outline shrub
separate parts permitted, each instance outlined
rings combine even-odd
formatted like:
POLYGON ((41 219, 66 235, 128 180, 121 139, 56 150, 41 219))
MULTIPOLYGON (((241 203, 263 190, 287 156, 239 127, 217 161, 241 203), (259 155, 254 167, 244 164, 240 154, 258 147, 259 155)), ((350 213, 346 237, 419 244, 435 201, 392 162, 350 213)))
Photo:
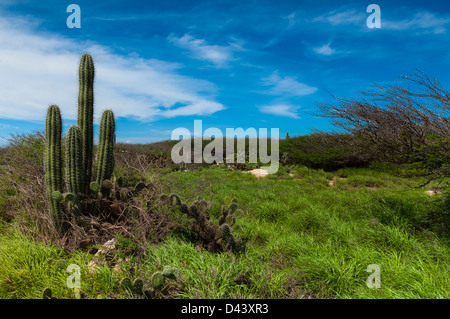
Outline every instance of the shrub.
POLYGON ((367 166, 370 162, 371 158, 366 155, 355 146, 355 137, 349 134, 314 133, 309 135, 294 137, 280 141, 280 156, 282 160, 282 164, 300 164, 315 169, 334 170, 347 167, 362 167, 367 166))

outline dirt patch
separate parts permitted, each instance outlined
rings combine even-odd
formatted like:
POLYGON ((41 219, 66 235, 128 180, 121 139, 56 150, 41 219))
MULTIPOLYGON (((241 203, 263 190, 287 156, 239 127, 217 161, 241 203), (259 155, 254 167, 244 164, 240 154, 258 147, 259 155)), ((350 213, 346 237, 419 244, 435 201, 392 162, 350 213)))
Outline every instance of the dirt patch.
MULTIPOLYGON (((117 241, 115 237, 102 245, 94 255, 97 257, 91 260, 88 265, 89 272, 92 274, 96 271, 97 268, 106 265, 113 269, 113 275, 117 276, 121 274, 120 264, 123 260, 122 258, 116 259, 114 255, 116 251, 116 243, 117 241)), ((129 258, 125 258, 125 262, 128 262, 129 258)), ((92 249, 91 253, 95 252, 92 249)))
POLYGON ((442 194, 442 191, 433 189, 425 191, 428 195, 432 196, 438 194, 442 194))

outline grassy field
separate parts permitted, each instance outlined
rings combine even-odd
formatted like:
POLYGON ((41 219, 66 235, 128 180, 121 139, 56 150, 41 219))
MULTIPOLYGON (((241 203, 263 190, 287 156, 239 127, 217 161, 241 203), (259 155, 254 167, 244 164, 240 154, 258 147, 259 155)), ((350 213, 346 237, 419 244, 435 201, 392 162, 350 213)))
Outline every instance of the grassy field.
POLYGON ((68 252, 51 244, 34 241, 10 223, 2 222, 0 234, 0 298, 41 298, 43 289, 49 286, 57 298, 74 298, 74 292, 65 285, 68 275, 65 269, 70 263, 81 266, 81 290, 87 298, 142 298, 121 288, 120 281, 123 277, 142 278, 145 285, 149 285, 152 274, 167 265, 178 267, 181 275, 177 280, 168 281, 163 289, 165 298, 450 298, 450 254, 448 233, 433 218, 433 211, 441 194, 431 196, 422 188, 416 188, 420 180, 401 177, 378 169, 343 169, 332 172, 312 170, 302 166, 281 167, 279 173, 259 179, 241 171, 230 171, 224 166, 211 166, 196 170, 182 171, 162 170, 157 172, 149 171, 147 179, 159 179, 165 193, 177 193, 187 204, 199 198, 209 200, 212 194, 211 220, 215 222, 220 214, 222 205, 236 197, 241 212, 233 229, 234 236, 246 242, 246 251, 240 255, 229 252, 215 253, 196 248, 193 242, 178 234, 170 234, 161 243, 149 245, 144 255, 131 256, 120 263, 120 272, 116 273, 110 267, 102 266, 91 272, 87 264, 96 257, 85 251, 68 252), (381 288, 369 288, 365 283, 371 273, 366 270, 371 263, 380 266, 381 288))

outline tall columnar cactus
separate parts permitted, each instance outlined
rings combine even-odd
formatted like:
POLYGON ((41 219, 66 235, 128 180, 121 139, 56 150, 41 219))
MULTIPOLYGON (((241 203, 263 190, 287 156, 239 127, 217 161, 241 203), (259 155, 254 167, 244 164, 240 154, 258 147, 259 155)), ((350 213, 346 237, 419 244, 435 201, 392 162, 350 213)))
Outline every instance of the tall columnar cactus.
POLYGON ((62 122, 59 107, 52 104, 48 109, 46 124, 45 172, 46 176, 47 194, 51 214, 55 221, 57 226, 61 226, 60 222, 63 212, 62 201, 76 205, 82 213, 89 208, 89 201, 84 201, 89 198, 92 174, 96 173, 96 185, 102 185, 103 180, 110 179, 114 168, 115 121, 113 112, 109 109, 103 113, 100 128, 99 144, 95 172, 93 168, 93 130, 94 98, 93 94, 94 74, 94 64, 92 58, 89 54, 84 54, 81 58, 79 69, 78 122, 78 126, 70 126, 66 141, 66 171, 67 193, 63 194, 61 142, 62 128, 62 122))
POLYGON ((103 181, 111 178, 114 168, 114 155, 115 133, 115 126, 114 113, 110 110, 105 110, 102 115, 100 126, 99 142, 96 160, 95 175, 96 181, 100 186, 103 181))
POLYGON ((78 126, 70 126, 66 139, 66 181, 69 194, 70 192, 78 196, 85 192, 85 186, 84 182, 85 174, 83 170, 82 161, 82 144, 81 131, 78 126))
POLYGON ((45 165, 45 173, 47 192, 47 196, 51 215, 58 224, 62 214, 62 210, 60 202, 53 198, 53 193, 56 192, 62 193, 62 162, 61 145, 62 121, 59 107, 56 105, 52 105, 48 108, 46 120, 46 132, 45 155, 44 161, 45 165))
POLYGON ((91 180, 92 170, 93 142, 93 127, 94 93, 93 88, 95 71, 92 57, 88 54, 83 54, 81 58, 79 69, 79 85, 78 108, 78 125, 81 131, 82 141, 82 159, 83 169, 85 173, 85 195, 89 194, 89 185, 91 180))

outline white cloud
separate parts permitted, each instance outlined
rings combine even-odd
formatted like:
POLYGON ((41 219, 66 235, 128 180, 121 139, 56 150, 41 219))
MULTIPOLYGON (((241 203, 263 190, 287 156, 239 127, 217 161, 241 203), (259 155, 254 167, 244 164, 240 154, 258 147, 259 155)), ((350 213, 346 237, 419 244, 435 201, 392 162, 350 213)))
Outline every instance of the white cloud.
POLYGON ((447 26, 450 22, 450 17, 439 17, 432 13, 428 12, 419 12, 415 14, 415 15, 408 19, 398 20, 399 21, 382 19, 381 23, 381 27, 386 29, 393 30, 401 30, 422 31, 435 34, 441 34, 446 32, 447 26))
POLYGON ((294 77, 284 76, 286 77, 281 77, 278 72, 279 71, 274 71, 269 77, 261 79, 264 86, 272 86, 266 93, 273 95, 301 96, 313 94, 317 91, 317 88, 305 84, 297 81, 294 77))
POLYGON ((208 44, 204 39, 198 39, 188 34, 182 35, 184 36, 178 38, 171 34, 168 38, 169 42, 173 43, 178 46, 182 48, 188 49, 191 53, 193 58, 200 60, 204 60, 213 63, 217 67, 223 67, 227 66, 227 63, 235 59, 233 56, 233 51, 243 51, 242 44, 238 41, 231 42, 228 46, 212 45, 208 44))
POLYGON ((319 47, 313 48, 313 51, 318 54, 322 55, 326 55, 327 56, 335 54, 337 51, 334 49, 330 47, 330 42, 319 47))
POLYGON ((133 117, 143 120, 152 120, 155 116, 170 117, 184 115, 202 115, 211 114, 226 108, 221 104, 215 101, 212 96, 216 89, 210 82, 177 74, 178 65, 154 59, 145 59, 135 56, 122 56, 111 53, 106 46, 78 42, 51 34, 39 34, 33 31, 25 19, 0 18, 0 118, 28 120, 37 120, 44 119, 48 104, 59 104, 64 119, 76 120, 78 88, 78 65, 81 54, 86 51, 93 56, 96 67, 95 93, 95 115, 97 122, 103 109, 113 109, 116 115, 133 117))
POLYGON ((272 114, 273 115, 289 117, 292 118, 297 119, 301 118, 296 114, 297 107, 287 104, 275 104, 271 105, 268 105, 260 106, 259 109, 262 113, 272 114))
POLYGON ((286 98, 290 98, 309 95, 316 92, 317 88, 305 84, 297 81, 296 78, 287 76, 281 77, 278 71, 274 71, 270 76, 262 79, 262 84, 266 86, 272 86, 269 90, 265 91, 266 94, 274 95, 279 97, 275 101, 268 105, 259 106, 259 111, 263 113, 271 114, 279 116, 283 116, 297 119, 301 118, 297 115, 296 111, 299 107, 283 101, 286 98))
POLYGON ((198 99, 200 100, 194 101, 190 104, 185 106, 181 106, 173 109, 170 109, 164 112, 164 116, 169 117, 183 116, 192 115, 197 114, 195 115, 212 114, 211 110, 220 110, 224 107, 219 103, 202 99, 198 99))

